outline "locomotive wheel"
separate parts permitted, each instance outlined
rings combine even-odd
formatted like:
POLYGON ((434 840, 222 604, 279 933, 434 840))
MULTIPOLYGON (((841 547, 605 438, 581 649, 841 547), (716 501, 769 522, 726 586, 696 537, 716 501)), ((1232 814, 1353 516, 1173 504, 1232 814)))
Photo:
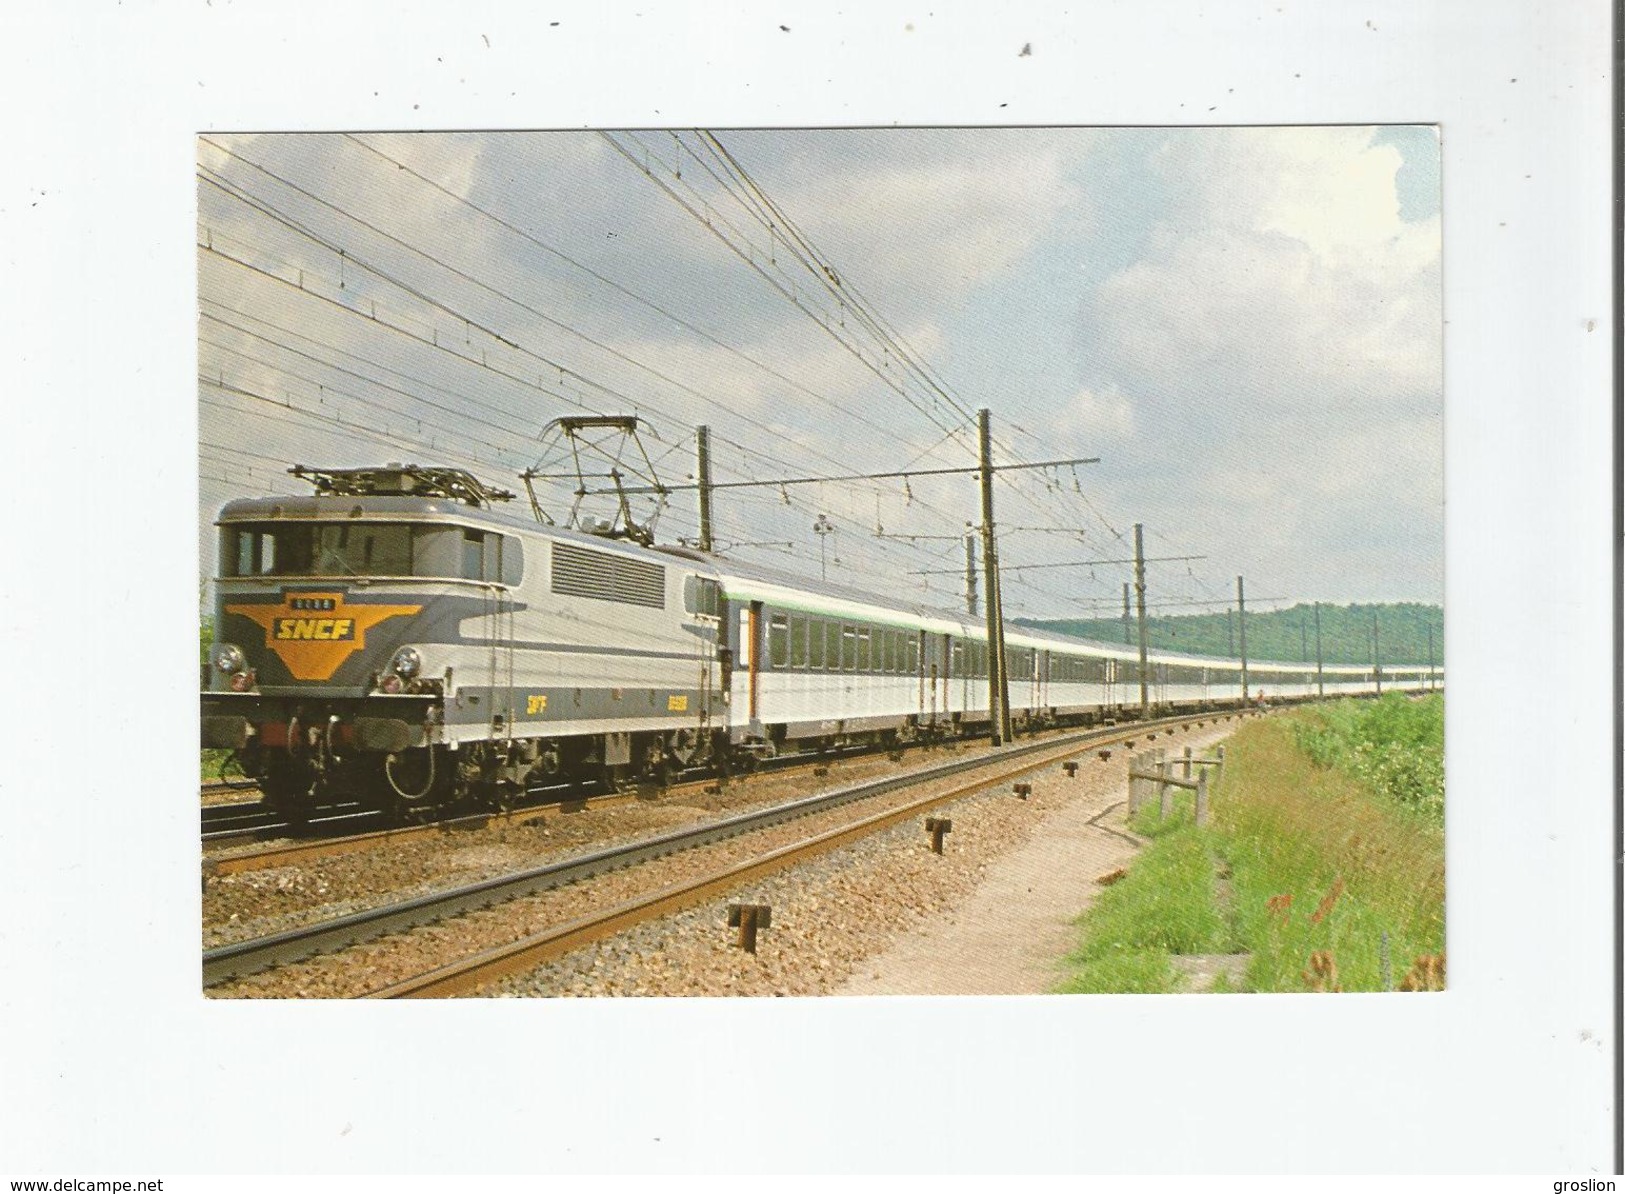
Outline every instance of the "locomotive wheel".
POLYGON ((616 794, 626 791, 630 785, 627 764, 601 764, 599 768, 599 782, 607 794, 616 794))

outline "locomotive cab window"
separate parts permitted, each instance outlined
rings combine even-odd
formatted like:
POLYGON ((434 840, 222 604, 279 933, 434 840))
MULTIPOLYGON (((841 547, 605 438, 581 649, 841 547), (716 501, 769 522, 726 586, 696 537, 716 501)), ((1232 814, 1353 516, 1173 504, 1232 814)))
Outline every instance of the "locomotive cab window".
POLYGON ((225 576, 413 576, 413 528, 406 524, 359 523, 293 523, 264 526, 228 526, 222 529, 220 560, 225 576))
POLYGON ((466 528, 462 532, 461 577, 467 579, 499 582, 503 579, 502 558, 503 536, 466 528))
POLYGON ((348 521, 341 523, 312 522, 228 525, 221 528, 219 561, 223 577, 404 577, 469 578, 516 585, 523 567, 517 539, 496 533, 446 526, 348 521))

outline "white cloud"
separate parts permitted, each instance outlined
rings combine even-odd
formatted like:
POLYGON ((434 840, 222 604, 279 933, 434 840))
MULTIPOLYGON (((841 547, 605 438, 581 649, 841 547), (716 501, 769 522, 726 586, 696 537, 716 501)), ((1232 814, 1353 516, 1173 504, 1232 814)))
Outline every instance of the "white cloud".
POLYGON ((1102 389, 1081 388, 1073 397, 1063 411, 1060 424, 1073 442, 1087 445, 1105 437, 1119 437, 1132 435, 1135 425, 1133 404, 1117 387, 1108 385, 1102 389))
POLYGON ((1304 409, 1341 401, 1379 412, 1439 394, 1440 383, 1439 226, 1437 219, 1408 224, 1400 219, 1394 177, 1401 161, 1393 147, 1373 144, 1371 129, 1303 130, 1239 130, 1220 136, 1171 138, 1156 155, 1159 169, 1175 196, 1169 216, 1152 234, 1148 255, 1104 281, 1096 305, 1101 357, 1125 386, 1151 389, 1211 387, 1215 397, 1242 396, 1261 409, 1304 409))
POLYGON ((1377 596, 1426 592, 1438 584, 1442 527, 1442 339, 1439 220, 1402 221, 1395 183, 1401 155, 1366 129, 1269 129, 1169 134, 1153 157, 1168 201, 1138 260, 1106 277, 1083 309, 1089 365, 1081 401, 1087 409, 1100 395, 1133 394, 1133 438, 1118 449, 1125 496, 1150 519, 1200 537, 1205 550, 1279 592, 1377 596))
POLYGON ((1408 225, 1400 220, 1396 176, 1403 161, 1397 147, 1376 143, 1373 128, 1236 129, 1220 135, 1166 142, 1156 157, 1160 169, 1176 186, 1175 222, 1187 219, 1207 227, 1279 234, 1304 246, 1319 259, 1338 268, 1377 271, 1386 276, 1419 270, 1438 254, 1438 232, 1435 220, 1408 225))
POLYGON ((1001 133, 872 134, 868 144, 873 156, 852 154, 835 170, 825 158, 798 159, 764 183, 821 249, 887 312, 937 311, 1015 263, 1053 232, 1063 212, 1083 220, 1084 191, 1067 177, 1090 142, 1075 131, 1061 139, 1042 132, 1014 130, 1001 133))

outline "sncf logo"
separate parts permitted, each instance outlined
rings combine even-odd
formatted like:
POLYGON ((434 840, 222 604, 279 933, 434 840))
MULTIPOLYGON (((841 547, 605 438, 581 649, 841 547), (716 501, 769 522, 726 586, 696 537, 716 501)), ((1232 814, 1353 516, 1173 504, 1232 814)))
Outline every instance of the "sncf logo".
POLYGON ((355 623, 353 618, 280 618, 276 620, 274 637, 279 640, 350 641, 355 639, 355 623))
POLYGON ((295 680, 316 681, 328 680, 353 653, 364 648, 367 630, 389 619, 419 613, 423 606, 346 602, 344 593, 284 593, 281 603, 250 603, 227 605, 224 612, 249 618, 265 630, 267 647, 279 657, 295 680))

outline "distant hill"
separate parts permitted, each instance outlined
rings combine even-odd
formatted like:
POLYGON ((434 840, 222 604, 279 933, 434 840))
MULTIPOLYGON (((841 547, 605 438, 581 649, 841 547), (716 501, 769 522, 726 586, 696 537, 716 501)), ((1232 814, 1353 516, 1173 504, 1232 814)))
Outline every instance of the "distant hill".
MULTIPOLYGON (((1326 604, 1320 606, 1321 641, 1324 663, 1369 664, 1372 658, 1372 627, 1375 614, 1382 663, 1428 663, 1428 626, 1432 626, 1434 662, 1443 664, 1443 612, 1440 606, 1414 603, 1339 606, 1326 604)), ((1148 646, 1200 655, 1233 658, 1239 654, 1239 632, 1234 612, 1222 613, 1147 617, 1148 646)), ((1302 603, 1288 609, 1247 613, 1248 659, 1284 661, 1315 660, 1314 607, 1302 603)), ((1120 617, 1099 619, 1016 619, 1020 625, 1109 642, 1125 642, 1123 621, 1120 617)), ((1129 638, 1137 644, 1137 625, 1130 619, 1129 638)))

